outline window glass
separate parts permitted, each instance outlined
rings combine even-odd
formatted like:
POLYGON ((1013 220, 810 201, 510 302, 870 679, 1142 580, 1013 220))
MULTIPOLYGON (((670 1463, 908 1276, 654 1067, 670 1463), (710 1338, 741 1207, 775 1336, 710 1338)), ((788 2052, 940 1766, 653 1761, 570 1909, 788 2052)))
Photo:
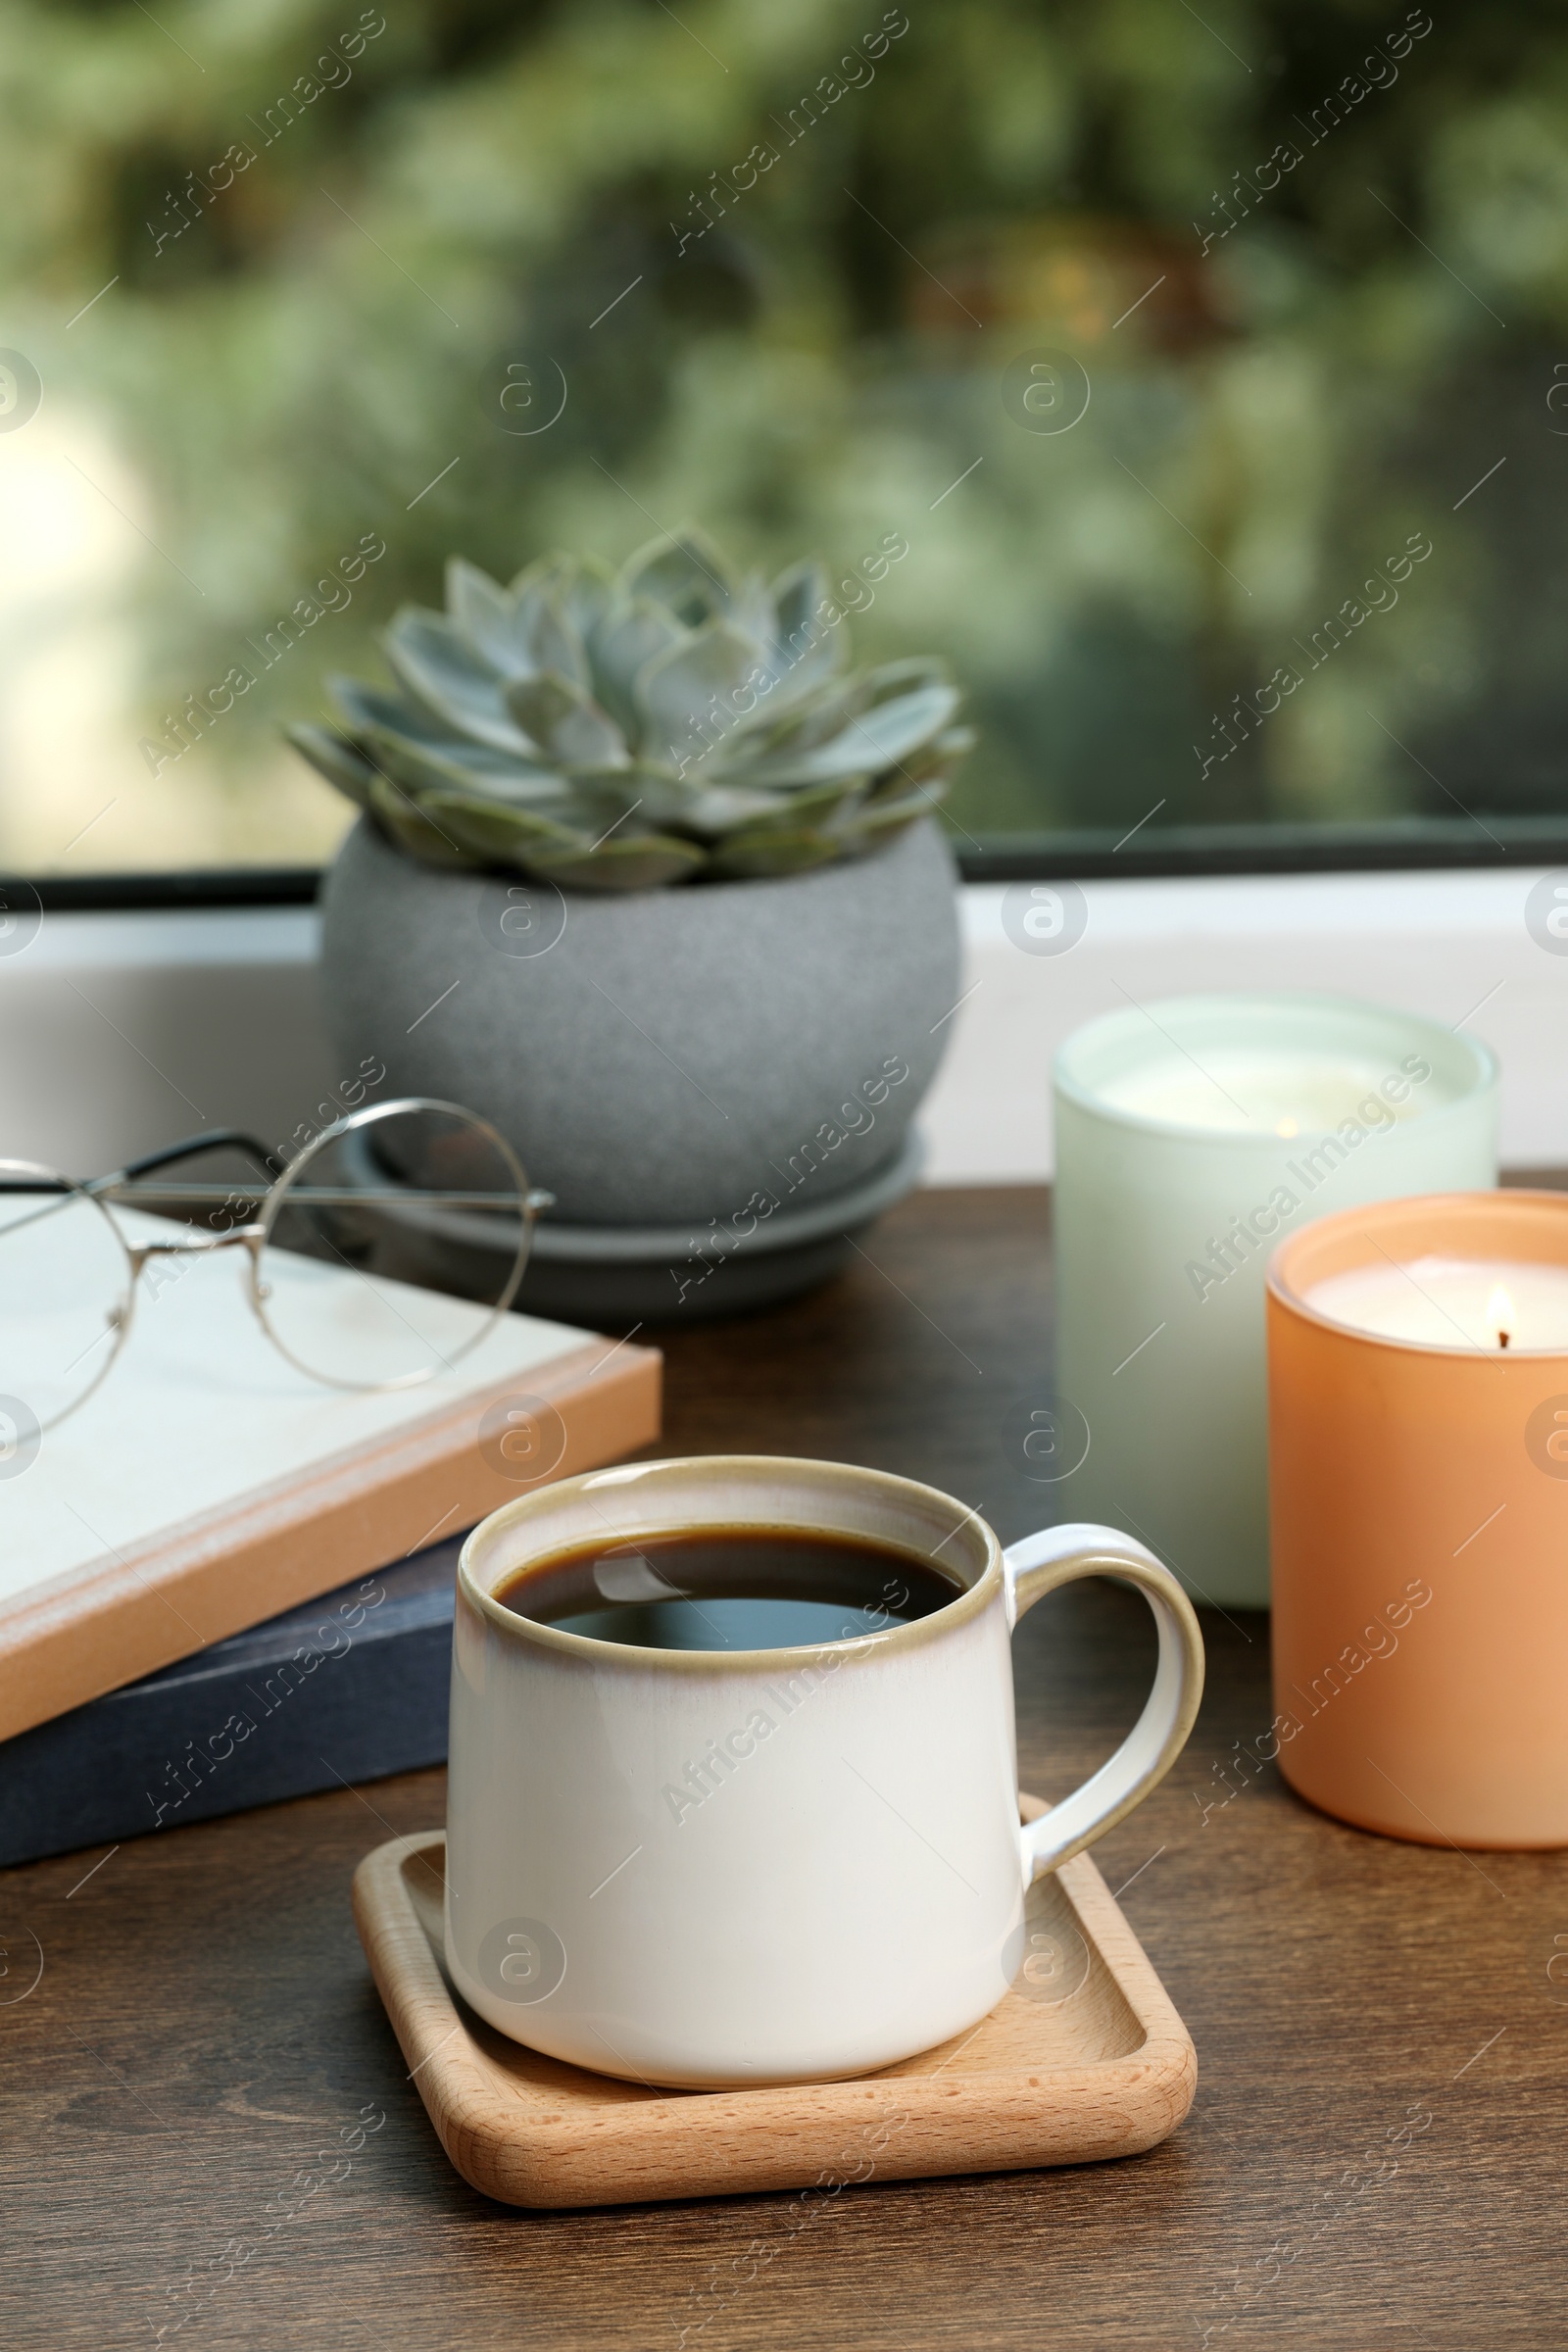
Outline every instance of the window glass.
POLYGON ((352 812, 280 740, 285 719, 321 720, 331 672, 381 677, 374 633, 404 601, 439 605, 443 560, 459 550, 503 579, 557 545, 620 560, 662 528, 693 518, 744 561, 777 569, 812 549, 829 559, 858 659, 940 652, 965 686, 980 741, 948 803, 957 846, 1135 858, 1159 851, 1428 841, 1481 859, 1568 831, 1568 688, 1560 647, 1568 586, 1568 36, 1546 0, 1449 4, 1143 0, 682 1, 357 0, 10 0, 0 65, 5 298, 0 346, 0 866, 24 874, 315 862, 352 812))

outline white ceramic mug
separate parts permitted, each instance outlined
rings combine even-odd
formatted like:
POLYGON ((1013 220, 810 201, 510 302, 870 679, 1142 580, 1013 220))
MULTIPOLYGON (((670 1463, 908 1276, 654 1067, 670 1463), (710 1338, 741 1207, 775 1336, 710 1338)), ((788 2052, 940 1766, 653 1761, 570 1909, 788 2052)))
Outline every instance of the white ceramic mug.
POLYGON ((450 1736, 446 1947, 452 1979, 474 2009, 506 2034, 566 2062, 658 2085, 715 2086, 841 2078, 895 2063, 978 2023, 1004 1994, 1022 1959, 1025 1889, 1126 1815, 1167 1771, 1187 1739, 1202 1692, 1202 1642, 1192 1607, 1175 1579, 1138 1543, 1099 1526, 1057 1526, 1004 1551, 988 1525, 939 1491, 871 1470, 799 1459, 723 1456, 613 1468, 549 1486, 506 1505, 469 1535, 459 1564, 450 1736), (859 1539, 944 1570, 963 1588, 932 1615, 809 1647, 742 1652, 650 1649, 598 1641, 521 1617, 494 1595, 518 1570, 600 1541, 607 1547, 693 1530, 752 1528, 859 1539), (1155 1614, 1160 1643, 1153 1687, 1139 1722, 1109 1761, 1043 1818, 1020 1830, 1009 1638, 1016 1616, 1058 1584, 1098 1574, 1136 1585, 1155 1614))

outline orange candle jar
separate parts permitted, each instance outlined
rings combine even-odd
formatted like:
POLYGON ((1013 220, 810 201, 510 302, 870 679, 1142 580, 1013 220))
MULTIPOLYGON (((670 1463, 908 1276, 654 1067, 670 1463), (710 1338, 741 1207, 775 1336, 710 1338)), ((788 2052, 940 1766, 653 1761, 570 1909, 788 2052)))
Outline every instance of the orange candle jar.
POLYGON ((1499 1849, 1568 1846, 1568 1198, 1542 1192, 1442 1195, 1348 1209, 1308 1226, 1278 1248, 1269 1266, 1267 1303, 1275 1722, 1269 1737, 1287 1780, 1308 1801, 1355 1825, 1415 1841, 1499 1849))

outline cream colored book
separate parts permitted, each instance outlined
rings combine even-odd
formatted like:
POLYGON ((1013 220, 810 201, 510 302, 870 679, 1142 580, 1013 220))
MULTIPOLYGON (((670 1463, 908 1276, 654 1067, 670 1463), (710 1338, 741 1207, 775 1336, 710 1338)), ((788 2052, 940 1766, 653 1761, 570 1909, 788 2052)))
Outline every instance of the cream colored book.
MULTIPOLYGON (((474 1349, 422 1386, 369 1393, 327 1388, 293 1367, 264 1332, 248 1299, 241 1252, 151 1261, 160 1279, 143 1280, 130 1329, 105 1381, 70 1417, 36 1435, 14 1399, 0 1398, 0 1740, 456 1532, 536 1484, 610 1461, 658 1437, 661 1362, 658 1351, 519 1314, 505 1314, 474 1349)), ((34 1321, 20 1348, 15 1328, 0 1353, 11 1384, 51 1334, 37 1328, 38 1301, 60 1299, 60 1339, 74 1345, 83 1319, 62 1219, 30 1228, 25 1294, 34 1321)), ((362 1285, 356 1275, 304 1258, 288 1271, 316 1318, 340 1317, 351 1340, 362 1285)), ((475 1309, 430 1291, 380 1285, 437 1346, 470 1333, 475 1309)), ((138 1211, 116 1213, 130 1241, 176 1230, 138 1211)))

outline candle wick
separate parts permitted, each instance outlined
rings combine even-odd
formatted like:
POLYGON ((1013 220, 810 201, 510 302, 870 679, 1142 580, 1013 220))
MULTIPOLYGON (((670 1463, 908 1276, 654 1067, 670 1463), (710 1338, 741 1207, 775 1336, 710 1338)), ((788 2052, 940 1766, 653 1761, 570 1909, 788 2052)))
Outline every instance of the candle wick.
POLYGON ((1497 1337, 1497 1343, 1500 1349, 1506 1349, 1509 1345, 1509 1334, 1505 1331, 1499 1331, 1497 1337))

